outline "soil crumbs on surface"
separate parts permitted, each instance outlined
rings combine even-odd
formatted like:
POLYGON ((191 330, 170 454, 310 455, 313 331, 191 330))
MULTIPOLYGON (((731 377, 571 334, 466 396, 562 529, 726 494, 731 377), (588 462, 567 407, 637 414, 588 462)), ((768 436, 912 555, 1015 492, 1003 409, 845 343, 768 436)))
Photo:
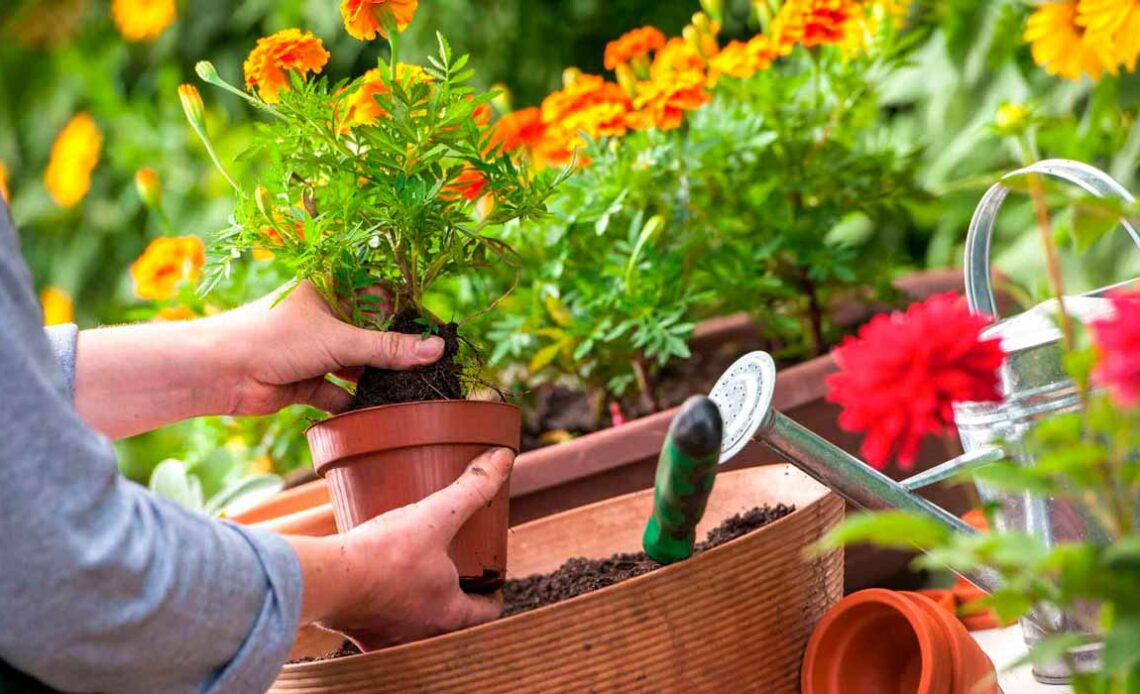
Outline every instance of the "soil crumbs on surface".
MULTIPOLYGON (((423 401, 464 400, 463 377, 463 367, 458 359, 460 342, 456 323, 436 326, 434 332, 445 341, 444 354, 438 361, 430 365, 410 370, 398 371, 369 367, 365 369, 358 382, 355 397, 350 409, 358 409, 381 405, 423 401)), ((415 310, 405 309, 395 316, 387 331, 421 336, 427 329, 423 321, 415 310)))
MULTIPOLYGON (((504 610, 501 617, 507 617, 536 609, 604 588, 658 570, 662 565, 651 559, 644 552, 616 554, 606 559, 592 560, 579 557, 570 559, 552 573, 507 580, 504 586, 504 610)), ((795 506, 780 504, 773 506, 759 507, 731 517, 709 532, 707 539, 694 547, 694 556, 747 534, 792 513, 795 506)), ((346 640, 338 649, 321 657, 304 658, 291 662, 296 664, 327 660, 360 654, 360 650, 350 641, 346 640)))

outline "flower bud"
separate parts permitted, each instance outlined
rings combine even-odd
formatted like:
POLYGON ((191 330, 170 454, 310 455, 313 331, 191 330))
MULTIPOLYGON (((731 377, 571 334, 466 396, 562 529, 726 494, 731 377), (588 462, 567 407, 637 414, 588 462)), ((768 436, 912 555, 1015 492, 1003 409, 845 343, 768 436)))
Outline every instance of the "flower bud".
POLYGON ((214 65, 209 61, 199 61, 195 66, 195 71, 202 80, 208 83, 221 86, 224 82, 219 75, 214 65))
POLYGON ((260 185, 255 190, 254 198, 258 209, 266 219, 272 221, 272 217, 270 215, 270 211, 273 207, 271 197, 268 189, 260 185))
POLYGON ((1021 134, 1028 125, 1030 113, 1028 108, 1023 104, 1004 102, 997 110, 994 120, 994 125, 1000 134, 1009 136, 1021 134))
POLYGON ((136 172, 135 181, 136 189, 141 200, 147 207, 154 208, 160 207, 162 202, 162 188, 156 171, 150 167, 143 167, 136 172))
POLYGON ((723 21, 723 16, 724 4, 723 0, 700 0, 700 4, 702 8, 715 22, 719 22, 723 21))
POLYGON ((636 77, 633 67, 626 63, 619 63, 615 69, 616 77, 618 83, 632 99, 636 96, 637 75, 636 77))
POLYGON ((580 77, 582 73, 580 69, 576 67, 569 67, 563 70, 562 76, 563 86, 566 87, 571 85, 580 77))
POLYGON ((512 103, 511 94, 507 86, 501 83, 497 83, 491 86, 491 91, 496 91, 499 93, 491 99, 491 103, 500 115, 509 114, 512 110, 512 103))
POLYGON ((182 107, 187 119, 193 128, 199 132, 203 132, 205 125, 205 108, 200 94, 197 88, 190 84, 183 84, 178 87, 178 92, 182 107))

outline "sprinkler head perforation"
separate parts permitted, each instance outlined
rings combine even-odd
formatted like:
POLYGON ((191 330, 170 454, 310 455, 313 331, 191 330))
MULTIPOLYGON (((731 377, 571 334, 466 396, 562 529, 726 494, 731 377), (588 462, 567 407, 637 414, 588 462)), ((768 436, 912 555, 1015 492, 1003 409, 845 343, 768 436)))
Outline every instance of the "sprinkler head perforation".
POLYGON ((754 437, 762 425, 771 405, 775 387, 776 369, 774 361, 767 352, 757 351, 743 356, 731 365, 715 384, 709 396, 716 404, 722 417, 724 434, 721 448, 720 463, 723 464, 739 453, 754 437))

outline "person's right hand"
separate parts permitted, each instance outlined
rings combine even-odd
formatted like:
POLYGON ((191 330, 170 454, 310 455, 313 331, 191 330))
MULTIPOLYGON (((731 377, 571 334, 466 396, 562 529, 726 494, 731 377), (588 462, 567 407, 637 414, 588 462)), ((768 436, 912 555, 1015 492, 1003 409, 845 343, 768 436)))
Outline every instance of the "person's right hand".
POLYGON ((493 498, 506 481, 513 466, 514 454, 508 449, 494 449, 476 458, 454 484, 418 502, 383 514, 342 535, 325 538, 288 537, 300 559, 304 580, 304 601, 301 624, 316 623, 343 632, 365 650, 402 643, 490 621, 501 613, 501 594, 490 596, 470 595, 460 591, 457 570, 447 552, 452 539, 464 522, 493 498))

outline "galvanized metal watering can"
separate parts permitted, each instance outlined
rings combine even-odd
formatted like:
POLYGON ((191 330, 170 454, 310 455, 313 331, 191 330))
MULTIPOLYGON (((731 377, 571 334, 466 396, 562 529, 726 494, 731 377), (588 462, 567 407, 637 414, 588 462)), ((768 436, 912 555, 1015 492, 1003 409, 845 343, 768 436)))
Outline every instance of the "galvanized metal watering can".
MULTIPOLYGON (((728 461, 754 439, 765 444, 799 468, 854 503, 870 510, 896 509, 914 512, 962 533, 976 532, 955 516, 913 492, 980 465, 1004 459, 1027 461, 1029 456, 1021 442, 1035 421, 1080 407, 1076 389, 1062 366, 1061 335, 1051 316, 1055 302, 1050 302, 989 327, 985 334, 1001 339, 1006 355, 1001 374, 1003 401, 994 403, 963 403, 955 408, 955 418, 965 454, 899 483, 871 468, 863 462, 771 408, 777 371, 770 355, 758 351, 741 358, 721 376, 710 395, 721 411, 724 429, 720 463, 728 461)), ((997 521, 1004 529, 1034 533, 1048 545, 1065 540, 1102 540, 1105 534, 1094 520, 1064 500, 1027 494, 1011 496, 978 484, 978 490, 983 499, 1000 503, 997 521)), ((990 242, 996 216, 1010 189, 999 181, 985 194, 975 213, 967 236, 965 264, 967 300, 972 311, 997 316, 997 309, 991 285, 990 242)), ((1059 178, 1101 198, 1113 196, 1132 203, 1133 197, 1107 174, 1075 161, 1047 160, 1009 174, 1006 178, 1035 174, 1059 178)), ((1034 643, 1047 632, 1082 631, 1080 615, 1038 611, 1021 623, 1027 643, 1034 643)), ((1116 287, 1108 287, 1065 300, 1065 311, 1084 323, 1111 313, 1111 304, 1100 295, 1116 287)), ((1069 661, 1081 672, 1098 668, 1101 648, 1097 643, 1071 653, 1069 661)), ((1036 665, 1033 673, 1042 682, 1064 682, 1072 673, 1065 662, 1036 665)), ((989 592, 1001 583, 995 572, 983 568, 965 577, 989 592)), ((1129 221, 1121 223, 1140 249, 1140 236, 1129 221)))

